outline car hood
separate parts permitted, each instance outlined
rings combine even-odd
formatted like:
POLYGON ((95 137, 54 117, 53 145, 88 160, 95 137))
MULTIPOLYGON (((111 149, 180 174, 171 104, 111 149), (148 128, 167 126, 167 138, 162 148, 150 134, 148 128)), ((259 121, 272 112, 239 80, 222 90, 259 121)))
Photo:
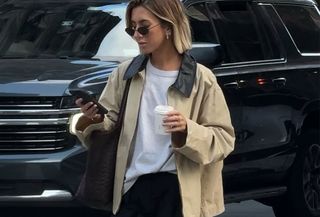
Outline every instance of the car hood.
POLYGON ((117 64, 117 62, 110 62, 91 60, 80 60, 58 59, 4 59, 0 61, 0 96, 60 96, 64 95, 67 89, 71 86, 83 87, 100 83, 106 83, 106 78, 117 64))

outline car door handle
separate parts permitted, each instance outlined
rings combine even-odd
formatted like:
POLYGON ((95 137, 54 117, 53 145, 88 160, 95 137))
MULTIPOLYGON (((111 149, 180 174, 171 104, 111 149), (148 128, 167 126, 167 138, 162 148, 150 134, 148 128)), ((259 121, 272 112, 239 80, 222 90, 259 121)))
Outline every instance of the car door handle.
POLYGON ((238 82, 231 82, 229 83, 225 83, 224 86, 226 88, 235 88, 233 89, 239 88, 239 86, 238 82))
POLYGON ((274 84, 284 86, 286 83, 286 78, 280 77, 282 78, 276 78, 272 79, 272 81, 274 84))

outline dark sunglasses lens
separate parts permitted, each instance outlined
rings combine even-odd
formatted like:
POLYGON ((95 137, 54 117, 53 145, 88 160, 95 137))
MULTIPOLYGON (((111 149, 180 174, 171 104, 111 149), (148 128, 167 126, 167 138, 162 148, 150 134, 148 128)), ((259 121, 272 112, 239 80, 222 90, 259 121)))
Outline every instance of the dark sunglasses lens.
POLYGON ((128 27, 124 30, 126 31, 128 35, 133 36, 135 31, 133 28, 128 27))
POLYGON ((134 28, 129 27, 125 28, 125 32, 126 31, 128 35, 133 36, 136 30, 137 31, 140 33, 138 34, 144 35, 148 34, 149 30, 148 27, 141 26, 143 27, 140 27, 135 30, 134 28))
POLYGON ((143 27, 139 27, 137 30, 141 35, 145 35, 148 34, 149 30, 148 27, 141 26, 143 27))

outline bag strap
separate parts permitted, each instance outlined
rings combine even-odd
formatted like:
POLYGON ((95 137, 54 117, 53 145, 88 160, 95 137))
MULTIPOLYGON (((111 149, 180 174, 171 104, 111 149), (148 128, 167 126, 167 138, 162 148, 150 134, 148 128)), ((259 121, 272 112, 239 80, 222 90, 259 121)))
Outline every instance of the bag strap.
POLYGON ((124 116, 127 100, 129 89, 131 81, 131 77, 130 79, 128 79, 126 83, 125 88, 122 99, 119 111, 119 113, 117 121, 115 125, 115 128, 120 128, 124 118, 124 116))

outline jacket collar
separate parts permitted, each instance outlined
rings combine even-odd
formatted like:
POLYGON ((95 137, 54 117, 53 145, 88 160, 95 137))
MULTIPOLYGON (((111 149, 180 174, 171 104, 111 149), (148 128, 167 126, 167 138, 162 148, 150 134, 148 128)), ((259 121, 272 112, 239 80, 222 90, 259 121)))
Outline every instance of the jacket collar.
MULTIPOLYGON (((184 53, 182 61, 177 78, 175 82, 172 86, 174 88, 186 97, 190 97, 194 83, 195 79, 196 71, 196 66, 197 68, 196 62, 188 53, 184 53)), ((131 78, 136 74, 141 71, 145 69, 149 58, 149 56, 145 55, 139 55, 133 59, 125 73, 123 79, 126 80, 131 78)))

